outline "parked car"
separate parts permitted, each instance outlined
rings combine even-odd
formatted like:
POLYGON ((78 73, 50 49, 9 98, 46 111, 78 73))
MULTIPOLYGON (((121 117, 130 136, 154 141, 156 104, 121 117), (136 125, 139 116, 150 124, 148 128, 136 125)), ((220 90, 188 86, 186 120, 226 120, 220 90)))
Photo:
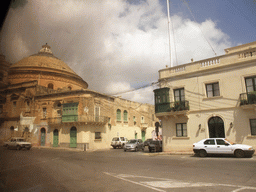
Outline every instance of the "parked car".
POLYGON ((147 146, 149 146, 149 144, 152 140, 153 142, 153 139, 146 139, 148 140, 144 141, 144 147, 147 146))
POLYGON ((128 141, 129 140, 125 137, 114 137, 112 140, 111 145, 115 150, 118 146, 118 148, 123 148, 123 147, 128 141))
POLYGON ((251 157, 254 153, 255 151, 252 146, 241 144, 236 144, 226 139, 222 138, 207 138, 209 139, 204 139, 198 142, 193 144, 193 149, 194 153, 199 155, 200 157, 204 157, 208 155, 209 154, 229 154, 234 155, 239 158, 241 158, 246 156, 250 156, 251 157))
POLYGON ((15 137, 13 138, 12 138, 9 140, 5 142, 4 143, 4 147, 7 147, 7 149, 15 149, 19 150, 25 148, 25 149, 30 150, 30 149, 32 146, 30 142, 26 142, 24 138, 19 137, 15 137))
POLYGON ((148 149, 149 147, 149 152, 162 152, 162 141, 158 140, 152 140, 150 143, 148 149))
POLYGON ((126 152, 128 150, 132 151, 136 151, 140 150, 144 151, 144 147, 143 142, 141 139, 131 139, 133 140, 129 140, 124 146, 124 151, 126 152))

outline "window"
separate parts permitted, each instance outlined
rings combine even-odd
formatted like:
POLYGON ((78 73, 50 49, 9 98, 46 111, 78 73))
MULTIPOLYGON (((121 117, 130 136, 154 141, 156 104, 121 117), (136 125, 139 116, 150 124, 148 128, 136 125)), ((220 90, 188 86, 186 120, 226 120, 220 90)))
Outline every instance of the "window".
POLYGON ((99 122, 100 116, 100 107, 99 106, 95 106, 95 121, 98 122, 99 122))
POLYGON ((214 139, 209 139, 205 141, 204 144, 207 145, 215 145, 215 143, 214 139))
POLYGON ((248 93, 255 91, 256 91, 256 77, 250 77, 245 79, 246 85, 247 94, 248 93))
POLYGON ((117 121, 121 121, 121 110, 119 109, 117 109, 117 115, 116 113, 117 117, 116 116, 117 120, 117 121))
POLYGON ((219 85, 218 81, 217 83, 207 84, 206 83, 206 87, 207 97, 211 97, 220 96, 219 85))
POLYGON ((251 135, 255 135, 256 137, 256 119, 250 119, 250 125, 251 131, 251 135))
POLYGON ((95 139, 101 139, 101 132, 95 132, 95 139))
POLYGON ((124 117, 123 115, 124 122, 128 122, 128 113, 125 109, 124 113, 124 117))
POLYGON ((180 88, 182 89, 175 89, 174 92, 174 98, 175 102, 185 101, 185 97, 184 88, 180 88))
POLYGON ((141 123, 144 123, 144 117, 142 115, 141 119, 141 123))
POLYGON ((162 89, 158 89, 154 90, 155 96, 155 104, 168 103, 169 101, 169 88, 160 88, 162 89))
POLYGON ((43 108, 43 118, 45 119, 47 116, 47 108, 43 108))
POLYGON ((3 105, 0 105, 0 114, 4 113, 3 112, 3 105))
POLYGON ((217 145, 227 145, 229 144, 224 141, 225 140, 220 139, 216 139, 217 145))
POLYGON ((52 83, 49 83, 48 86, 49 89, 53 89, 54 87, 52 83))
POLYGON ((185 123, 177 123, 176 126, 176 136, 179 137, 187 137, 187 124, 185 123))

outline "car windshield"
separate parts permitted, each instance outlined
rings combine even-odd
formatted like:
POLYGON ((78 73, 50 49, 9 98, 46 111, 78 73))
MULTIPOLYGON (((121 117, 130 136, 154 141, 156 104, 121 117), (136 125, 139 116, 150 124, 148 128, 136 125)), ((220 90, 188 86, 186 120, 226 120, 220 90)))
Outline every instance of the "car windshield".
POLYGON ((118 136, 117 138, 113 138, 112 141, 119 141, 119 140, 118 136))
POLYGON ((25 140, 23 139, 17 139, 17 141, 22 142, 25 140))
POLYGON ((160 142, 158 141, 152 141, 149 143, 154 144, 158 144, 160 142))
POLYGON ((128 143, 136 143, 138 141, 136 140, 129 140, 128 143))
POLYGON ((230 141, 231 140, 225 139, 225 141, 226 141, 232 145, 236 144, 235 143, 230 141))

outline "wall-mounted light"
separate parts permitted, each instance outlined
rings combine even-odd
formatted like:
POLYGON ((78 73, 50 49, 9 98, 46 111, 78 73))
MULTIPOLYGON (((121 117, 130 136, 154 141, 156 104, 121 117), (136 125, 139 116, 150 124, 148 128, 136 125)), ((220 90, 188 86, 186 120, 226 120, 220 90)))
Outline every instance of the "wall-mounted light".
POLYGON ((233 123, 231 121, 230 126, 230 128, 233 128, 233 123))
POLYGON ((201 124, 199 124, 199 131, 201 128, 201 124))

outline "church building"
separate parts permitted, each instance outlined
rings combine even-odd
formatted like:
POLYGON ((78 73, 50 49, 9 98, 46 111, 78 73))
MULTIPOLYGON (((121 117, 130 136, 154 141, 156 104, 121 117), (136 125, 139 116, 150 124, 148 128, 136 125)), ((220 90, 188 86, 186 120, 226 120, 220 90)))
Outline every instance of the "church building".
POLYGON ((113 137, 122 136, 130 139, 139 138, 143 140, 152 137, 152 133, 155 129, 154 125, 157 120, 154 113, 154 106, 152 105, 139 103, 107 95, 88 89, 88 84, 69 67, 66 63, 54 56, 49 45, 45 44, 39 52, 23 59, 13 64, 8 63, 2 54, 0 58, 1 65, 0 70, 0 143, 14 136, 23 136, 35 146, 45 146, 74 148, 85 149, 101 149, 110 148, 110 144, 113 137))

